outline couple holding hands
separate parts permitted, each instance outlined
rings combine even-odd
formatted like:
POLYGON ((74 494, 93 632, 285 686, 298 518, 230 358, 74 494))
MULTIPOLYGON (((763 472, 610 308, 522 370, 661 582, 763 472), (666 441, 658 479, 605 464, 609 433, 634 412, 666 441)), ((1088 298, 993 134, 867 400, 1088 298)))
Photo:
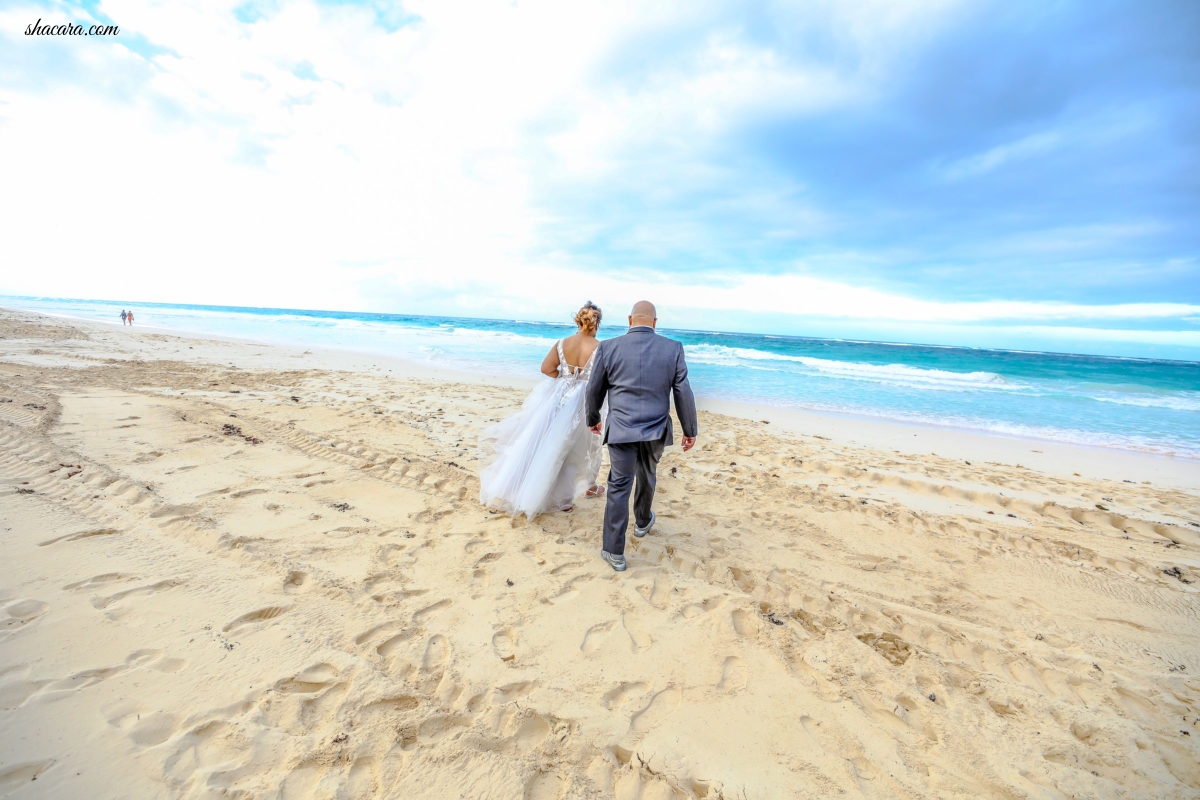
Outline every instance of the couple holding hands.
POLYGON ((626 570, 624 552, 631 494, 634 502, 634 536, 643 537, 655 524, 653 505, 657 465, 665 446, 674 443, 669 409, 672 397, 683 433, 682 450, 692 449, 698 432, 696 409, 681 343, 656 333, 657 314, 653 303, 641 301, 632 306, 627 333, 600 343, 595 336, 601 320, 601 310, 589 302, 574 316, 578 332, 556 343, 543 361, 542 372, 555 380, 539 384, 528 396, 521 411, 486 430, 481 437, 481 502, 491 507, 531 518, 548 510, 569 510, 579 495, 606 496, 601 557, 616 571, 626 570), (610 466, 606 490, 595 482, 600 466, 602 444, 608 445, 610 466))

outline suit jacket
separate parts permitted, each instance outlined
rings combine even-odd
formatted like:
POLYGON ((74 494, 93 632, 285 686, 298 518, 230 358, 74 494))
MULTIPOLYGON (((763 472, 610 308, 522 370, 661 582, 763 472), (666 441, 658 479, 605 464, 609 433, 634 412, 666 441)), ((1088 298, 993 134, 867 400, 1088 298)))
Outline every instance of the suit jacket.
POLYGON ((684 436, 695 437, 698 431, 696 408, 681 343, 658 334, 649 326, 637 326, 621 336, 601 342, 597 350, 587 390, 587 423, 590 427, 600 421, 600 409, 607 394, 608 413, 604 436, 604 444, 662 440, 666 445, 674 443, 670 418, 670 401, 672 396, 684 436))

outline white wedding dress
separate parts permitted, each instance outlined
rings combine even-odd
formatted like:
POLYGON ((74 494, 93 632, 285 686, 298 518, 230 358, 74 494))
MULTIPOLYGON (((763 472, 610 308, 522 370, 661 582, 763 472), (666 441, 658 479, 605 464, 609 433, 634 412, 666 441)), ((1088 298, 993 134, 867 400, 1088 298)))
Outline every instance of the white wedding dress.
POLYGON ((557 347, 559 361, 558 377, 541 382, 529 394, 520 411, 485 430, 479 440, 481 503, 513 515, 525 514, 530 520, 542 512, 567 508, 595 482, 601 462, 601 437, 592 433, 585 424, 586 410, 585 392, 595 355, 582 367, 568 366, 560 340, 557 347))

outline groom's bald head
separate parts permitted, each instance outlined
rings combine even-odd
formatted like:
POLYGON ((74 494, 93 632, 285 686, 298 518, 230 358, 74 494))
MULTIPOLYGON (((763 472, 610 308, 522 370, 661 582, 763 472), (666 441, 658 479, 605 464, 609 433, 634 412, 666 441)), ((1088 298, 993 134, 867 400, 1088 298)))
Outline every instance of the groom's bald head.
POLYGON ((638 326, 644 326, 655 327, 657 318, 655 306, 651 302, 642 300, 635 303, 629 317, 629 323, 631 327, 638 326))

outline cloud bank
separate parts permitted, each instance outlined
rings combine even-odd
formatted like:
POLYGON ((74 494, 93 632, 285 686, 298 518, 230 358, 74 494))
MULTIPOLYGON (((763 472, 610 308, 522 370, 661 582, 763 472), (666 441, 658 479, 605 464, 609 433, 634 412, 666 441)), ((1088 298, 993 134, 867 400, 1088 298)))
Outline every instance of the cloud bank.
POLYGON ((105 0, 98 2, 9 4, 0 14, 0 229, 6 243, 0 293, 561 319, 586 298, 617 308, 648 295, 687 326, 1000 346, 1072 347, 1200 358, 1200 136, 1200 7, 1190 2, 1063 3, 1042 7, 950 2, 705 3, 470 3, 172 2, 105 0), (36 21, 119 24, 116 37, 24 36, 36 21))

